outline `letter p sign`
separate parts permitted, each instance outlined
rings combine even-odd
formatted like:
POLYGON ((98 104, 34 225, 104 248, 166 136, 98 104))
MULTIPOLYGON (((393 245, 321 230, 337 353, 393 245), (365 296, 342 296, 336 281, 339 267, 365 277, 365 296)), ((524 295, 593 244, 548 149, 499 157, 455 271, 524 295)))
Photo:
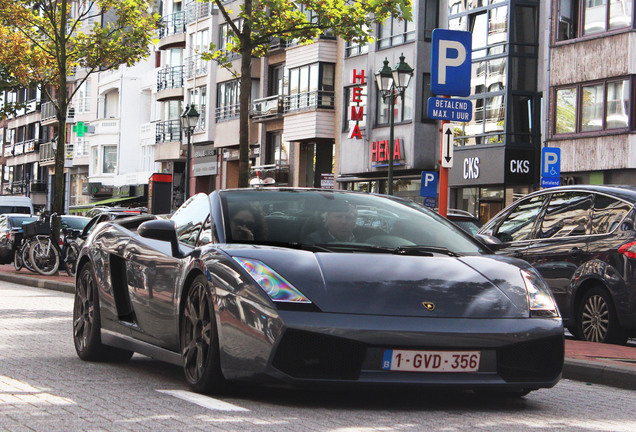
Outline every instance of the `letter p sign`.
POLYGON ((431 89, 434 94, 449 96, 470 96, 470 91, 472 36, 471 32, 441 29, 434 29, 432 37, 432 72, 431 89))

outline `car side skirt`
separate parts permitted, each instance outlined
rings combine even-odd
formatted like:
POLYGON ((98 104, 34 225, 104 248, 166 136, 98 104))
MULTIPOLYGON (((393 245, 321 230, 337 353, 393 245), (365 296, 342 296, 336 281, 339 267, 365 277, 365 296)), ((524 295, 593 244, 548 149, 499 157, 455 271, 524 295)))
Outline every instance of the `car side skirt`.
POLYGON ((101 329, 101 340, 103 344, 131 351, 151 357, 157 360, 173 364, 179 366, 183 365, 183 357, 178 353, 161 348, 147 343, 134 338, 103 329, 101 329))

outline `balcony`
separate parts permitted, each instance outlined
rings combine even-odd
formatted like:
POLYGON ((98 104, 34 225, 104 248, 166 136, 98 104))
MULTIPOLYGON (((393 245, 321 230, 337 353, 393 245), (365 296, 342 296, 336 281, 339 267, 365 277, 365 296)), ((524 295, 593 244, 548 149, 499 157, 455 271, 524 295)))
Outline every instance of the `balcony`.
MULTIPOLYGON (((200 19, 210 16, 213 9, 212 2, 204 2, 193 0, 186 3, 185 8, 185 18, 186 24, 190 24, 200 19)), ((225 1, 222 2, 225 3, 225 1)))
POLYGON ((276 119, 281 117, 284 112, 284 96, 276 95, 265 98, 255 100, 251 107, 251 117, 257 121, 262 121, 268 119, 276 119))
POLYGON ((184 85, 184 66, 181 65, 162 69, 157 74, 157 101, 163 101, 175 99, 183 99, 184 85))
POLYGON ((40 149, 40 166, 49 165, 53 165, 55 162, 55 149, 56 143, 50 142, 41 144, 40 149))
POLYGON ((184 60, 185 68, 185 78, 190 79, 201 76, 204 76, 208 74, 208 66, 209 62, 203 60, 200 54, 196 54, 196 55, 189 57, 184 60))
POLYGON ((181 45, 185 45, 186 40, 185 29, 185 14, 181 11, 162 17, 160 21, 161 26, 159 30, 160 41, 157 45, 158 49, 165 49, 181 45))
POLYGON ((240 109, 239 111, 240 105, 238 104, 233 104, 231 105, 227 105, 216 108, 216 113, 215 117, 217 121, 226 121, 236 119, 238 119, 240 114, 240 109))
MULTIPOLYGON (((41 105, 41 123, 44 125, 48 125, 57 122, 57 110, 53 102, 47 101, 41 105)), ((67 111, 67 123, 75 123, 75 108, 71 106, 67 111)))
POLYGON ((285 108, 284 106, 285 113, 305 110, 326 109, 334 109, 335 96, 333 91, 315 91, 311 92, 307 92, 290 95, 285 97, 285 108))
POLYGON ((180 120, 169 120, 165 121, 156 123, 155 143, 169 142, 174 141, 181 141, 181 124, 180 120))

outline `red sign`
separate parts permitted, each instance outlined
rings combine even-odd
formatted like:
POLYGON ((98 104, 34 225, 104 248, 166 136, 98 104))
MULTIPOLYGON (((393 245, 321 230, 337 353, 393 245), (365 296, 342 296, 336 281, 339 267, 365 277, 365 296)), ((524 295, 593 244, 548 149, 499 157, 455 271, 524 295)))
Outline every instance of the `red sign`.
MULTIPOLYGON (((359 105, 355 106, 352 104, 359 104, 363 102, 363 87, 353 87, 351 90, 351 103, 350 120, 356 122, 349 132, 349 139, 355 138, 362 139, 361 132, 359 126, 359 122, 363 120, 364 116, 364 105, 359 105)), ((362 85, 366 84, 365 75, 365 69, 358 72, 355 68, 352 73, 352 83, 362 85)))
MULTIPOLYGON (((389 140, 384 140, 382 141, 375 141, 371 143, 371 162, 374 163, 383 162, 388 163, 390 158, 389 153, 389 140)), ((400 143, 400 139, 395 138, 393 160, 402 160, 402 151, 400 143)))

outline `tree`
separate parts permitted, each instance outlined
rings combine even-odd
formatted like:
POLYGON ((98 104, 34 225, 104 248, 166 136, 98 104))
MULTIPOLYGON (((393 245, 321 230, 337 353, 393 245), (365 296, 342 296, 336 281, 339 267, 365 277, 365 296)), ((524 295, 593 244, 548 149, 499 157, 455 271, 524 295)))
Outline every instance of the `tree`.
MULTIPOLYGON (((239 124, 239 187, 249 187, 249 118, 251 87, 251 78, 250 74, 252 57, 259 58, 267 54, 272 39, 293 40, 300 44, 312 43, 316 38, 328 31, 335 36, 339 36, 345 40, 363 43, 370 41, 372 24, 384 22, 389 16, 407 20, 411 20, 411 0, 244 0, 238 13, 226 9, 226 4, 220 0, 208 0, 214 2, 230 27, 232 43, 227 45, 225 50, 240 54, 240 75, 239 124)), ((214 59, 226 67, 231 67, 225 52, 219 50, 211 43, 209 52, 202 55, 205 60, 214 59)))
MULTIPOLYGON (((35 82, 54 105, 58 124, 58 133, 56 146, 53 211, 61 215, 64 210, 64 160, 67 126, 67 111, 74 95, 91 74, 105 70, 115 69, 122 65, 133 65, 150 54, 150 48, 159 20, 159 15, 151 12, 151 0, 0 0, 0 70, 18 84, 27 86, 35 82), (70 79, 78 68, 83 68, 85 73, 76 79, 70 79)), ((59 234, 59 226, 53 226, 55 232, 59 234)))

